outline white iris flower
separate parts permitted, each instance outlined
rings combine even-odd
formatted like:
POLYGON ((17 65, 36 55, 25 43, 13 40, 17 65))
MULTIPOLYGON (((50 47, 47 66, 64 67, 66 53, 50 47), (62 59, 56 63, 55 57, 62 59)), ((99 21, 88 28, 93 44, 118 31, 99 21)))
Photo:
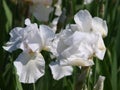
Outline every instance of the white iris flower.
POLYGON ((32 24, 28 18, 27 20, 26 18, 25 23, 27 26, 24 28, 16 28, 11 31, 10 34, 11 37, 9 42, 8 42, 6 46, 2 47, 6 50, 10 52, 11 52, 17 49, 22 49, 23 51, 17 58, 14 62, 14 64, 17 70, 17 75, 18 73, 19 77, 20 82, 25 83, 33 83, 37 80, 42 76, 44 75, 45 63, 43 56, 40 53, 41 50, 45 50, 49 51, 51 49, 49 49, 51 42, 55 35, 52 30, 48 26, 42 25, 38 28, 37 24, 32 24))
MULTIPOLYGON (((93 59, 94 55, 95 56, 101 60, 103 60, 105 54, 106 48, 103 41, 102 37, 104 37, 106 36, 108 32, 107 28, 106 21, 103 20, 97 17, 93 18, 87 10, 80 10, 74 17, 74 19, 76 24, 71 24, 66 27, 68 28, 59 33, 57 40, 56 50, 57 52, 57 60, 49 65, 52 71, 53 77, 54 79, 58 80, 65 76, 71 75, 72 73, 71 65, 72 66, 79 66, 77 67, 84 66, 90 66, 94 64, 93 59), (59 71, 57 71, 58 67, 61 70, 59 71), (69 66, 69 68, 66 68, 64 67, 69 66), (65 68, 64 71, 62 71, 64 69, 61 69, 61 68, 65 68), (69 74, 67 73, 68 71, 69 73, 69 74), (57 69, 56 68, 57 65, 57 69), (52 64, 53 63, 55 64, 52 64)), ((54 47, 55 49, 55 46, 54 47)))

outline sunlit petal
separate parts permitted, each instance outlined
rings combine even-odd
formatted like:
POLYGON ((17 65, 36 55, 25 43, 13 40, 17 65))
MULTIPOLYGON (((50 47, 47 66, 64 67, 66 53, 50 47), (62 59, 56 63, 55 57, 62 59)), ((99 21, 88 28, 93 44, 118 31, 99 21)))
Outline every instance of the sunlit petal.
POLYGON ((44 75, 45 63, 44 59, 41 54, 37 53, 33 53, 29 54, 30 53, 23 52, 23 54, 22 52, 14 62, 14 64, 17 70, 17 73, 19 77, 20 82, 25 83, 35 83, 38 79, 44 75))
POLYGON ((79 25, 81 31, 87 31, 87 32, 91 30, 92 22, 92 17, 88 11, 86 10, 80 10, 74 17, 75 23, 79 25))
POLYGON ((104 37, 107 36, 108 30, 107 26, 106 21, 101 19, 102 18, 96 17, 94 17, 92 21, 92 27, 93 31, 98 32, 104 37))
POLYGON ((17 27, 15 28, 12 30, 11 29, 10 36, 10 41, 9 41, 5 44, 7 45, 2 47, 7 51, 11 52, 19 48, 16 46, 22 42, 22 38, 20 34, 20 31, 23 29, 19 27, 17 27))
POLYGON ((55 34, 51 28, 45 25, 40 25, 40 33, 42 42, 41 42, 43 46, 43 47, 44 50, 48 50, 48 52, 50 48, 49 48, 51 45, 53 38, 54 40, 55 34))
POLYGON ((64 76, 68 76, 72 74, 73 68, 70 66, 62 66, 58 63, 60 62, 51 62, 50 65, 49 65, 53 75, 53 78, 56 80, 58 80, 64 77, 64 76))

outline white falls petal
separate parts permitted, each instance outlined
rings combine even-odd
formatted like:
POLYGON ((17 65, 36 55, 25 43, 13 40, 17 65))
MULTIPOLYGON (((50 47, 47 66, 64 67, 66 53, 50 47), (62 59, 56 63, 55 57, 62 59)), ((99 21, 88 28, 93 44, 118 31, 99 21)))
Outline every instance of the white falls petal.
POLYGON ((86 10, 80 10, 74 17, 75 23, 79 25, 81 31, 87 31, 87 32, 91 31, 92 21, 92 17, 88 11, 86 10))
POLYGON ((58 80, 64 77, 64 76, 68 76, 72 74, 73 70, 74 69, 70 66, 62 66, 58 63, 60 62, 51 62, 50 65, 49 65, 52 72, 53 78, 56 80, 58 80))
POLYGON ((44 59, 42 55, 38 53, 34 53, 28 54, 30 53, 23 52, 23 54, 22 52, 14 62, 14 64, 17 70, 17 73, 19 77, 20 82, 25 83, 35 83, 38 79, 44 75, 45 63, 44 59))
POLYGON ((98 17, 94 17, 92 20, 92 28, 94 32, 99 32, 102 36, 103 37, 107 36, 108 32, 108 30, 107 25, 105 20, 102 20, 102 19, 98 17))

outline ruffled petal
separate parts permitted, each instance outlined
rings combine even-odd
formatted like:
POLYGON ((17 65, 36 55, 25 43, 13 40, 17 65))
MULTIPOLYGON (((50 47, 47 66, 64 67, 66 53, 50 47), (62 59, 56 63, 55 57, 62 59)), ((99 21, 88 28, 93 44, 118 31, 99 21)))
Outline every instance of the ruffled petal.
POLYGON ((102 20, 102 19, 98 17, 94 17, 92 20, 92 28, 94 32, 99 32, 102 36, 103 37, 107 36, 108 32, 108 30, 107 25, 105 20, 102 20))
POLYGON ((23 29, 19 27, 14 28, 12 31, 11 29, 10 36, 10 41, 7 42, 5 46, 2 47, 7 51, 11 52, 19 48, 18 46, 21 42, 22 38, 20 34, 20 31, 23 29))
POLYGON ((58 63, 60 62, 51 62, 50 65, 49 65, 52 72, 53 78, 56 80, 58 80, 66 76, 68 76, 72 74, 73 70, 74 69, 70 66, 62 66, 58 63))
POLYGON ((34 53, 28 54, 30 53, 23 52, 23 54, 22 52, 14 62, 14 64, 17 70, 17 73, 19 77, 20 82, 25 83, 35 83, 38 79, 44 75, 45 63, 44 59, 42 55, 38 53, 34 53))
POLYGON ((96 42, 98 39, 98 34, 97 34, 90 32, 92 33, 85 32, 81 32, 77 31, 74 33, 69 37, 64 40, 64 42, 66 45, 70 45, 70 46, 74 44, 76 44, 80 42, 87 42, 88 44, 92 44, 96 43, 96 42))
POLYGON ((80 31, 87 31, 87 32, 91 31, 92 21, 92 17, 88 11, 86 10, 80 10, 74 17, 75 23, 79 25, 80 29, 80 31))

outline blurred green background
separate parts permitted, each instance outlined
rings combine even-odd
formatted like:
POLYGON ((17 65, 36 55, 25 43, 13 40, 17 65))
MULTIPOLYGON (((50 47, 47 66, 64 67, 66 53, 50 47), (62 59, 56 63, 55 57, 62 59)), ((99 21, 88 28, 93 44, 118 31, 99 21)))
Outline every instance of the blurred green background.
MULTIPOLYGON (((8 41, 10 36, 9 35, 10 30, 15 27, 23 27, 24 25, 24 19, 28 17, 31 18, 32 22, 48 24, 52 21, 52 19, 56 17, 53 12, 51 13, 49 22, 40 22, 36 20, 33 16, 29 16, 28 13, 29 5, 23 3, 23 0, 12 0, 0 0, 0 90, 74 90, 75 83, 77 74, 79 74, 80 70, 78 70, 75 66, 75 71, 74 71, 72 76, 66 77, 58 81, 54 80, 53 79, 49 68, 47 64, 46 65, 46 71, 45 75, 41 78, 34 84, 23 84, 19 82, 18 77, 16 74, 16 70, 13 64, 13 62, 18 55, 20 51, 19 50, 12 53, 9 53, 3 50, 2 46, 8 41)), ((95 64, 96 65, 92 66, 92 70, 93 74, 87 80, 87 85, 89 89, 87 90, 93 90, 93 86, 94 86, 97 80, 99 75, 102 75, 106 77, 104 84, 104 90, 120 90, 120 0, 94 0, 91 4, 85 5, 83 4, 83 0, 63 0, 62 4, 62 8, 66 8, 66 17, 67 15, 66 23, 62 23, 64 27, 67 23, 73 23, 73 17, 74 15, 78 10, 85 9, 89 10, 92 16, 98 16, 102 18, 107 21, 108 29, 108 35, 104 40, 107 49, 105 57, 103 61, 98 60, 94 60, 95 64)), ((43 51, 42 53, 44 56, 47 60, 50 56, 45 53, 48 53, 43 51)), ((57 0, 53 0, 54 2, 57 0)))

